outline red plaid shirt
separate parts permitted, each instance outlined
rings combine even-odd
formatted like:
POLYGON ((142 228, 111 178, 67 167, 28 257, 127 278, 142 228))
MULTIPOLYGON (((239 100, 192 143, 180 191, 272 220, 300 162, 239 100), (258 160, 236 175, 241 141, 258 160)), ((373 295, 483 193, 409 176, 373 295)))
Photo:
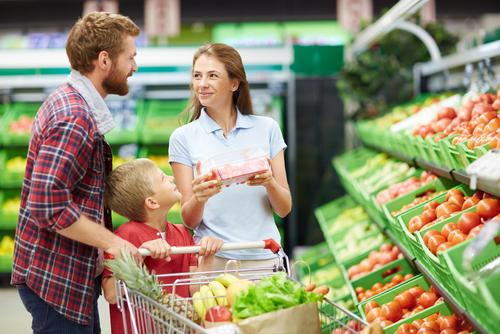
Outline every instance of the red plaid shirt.
POLYGON ((97 249, 62 236, 55 231, 68 227, 78 220, 82 213, 96 222, 106 221, 106 227, 111 228, 109 210, 105 210, 103 202, 104 181, 105 175, 111 168, 111 151, 103 136, 98 133, 96 121, 88 105, 80 94, 71 85, 65 84, 49 96, 39 109, 33 125, 21 198, 21 205, 15 239, 15 246, 11 284, 25 284, 57 311, 72 321, 85 325, 89 323, 92 313, 95 284, 97 249))

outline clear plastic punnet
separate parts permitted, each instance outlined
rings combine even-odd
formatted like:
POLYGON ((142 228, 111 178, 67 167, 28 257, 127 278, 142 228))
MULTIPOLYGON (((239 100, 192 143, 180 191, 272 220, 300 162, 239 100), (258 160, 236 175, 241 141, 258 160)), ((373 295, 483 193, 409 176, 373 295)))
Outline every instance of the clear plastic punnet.
POLYGON ((270 169, 269 156, 263 149, 254 147, 255 148, 250 148, 233 151, 211 157, 201 162, 201 173, 206 174, 212 172, 212 177, 221 181, 223 185, 228 186, 232 184, 240 184, 245 182, 255 175, 262 173, 270 169))

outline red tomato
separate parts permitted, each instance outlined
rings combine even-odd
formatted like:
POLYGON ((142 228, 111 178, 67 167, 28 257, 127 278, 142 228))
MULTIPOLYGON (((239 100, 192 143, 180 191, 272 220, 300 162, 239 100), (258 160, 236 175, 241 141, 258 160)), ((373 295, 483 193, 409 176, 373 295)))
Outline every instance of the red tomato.
POLYGON ((426 222, 430 222, 434 221, 437 217, 436 214, 435 209, 431 209, 427 210, 424 210, 422 214, 420 216, 422 220, 422 221, 426 222))
POLYGON ((436 208, 436 215, 439 219, 439 217, 449 215, 453 213, 461 210, 461 207, 460 207, 455 204, 446 202, 441 204, 436 208))
POLYGON ((467 239, 470 239, 478 235, 483 227, 484 227, 484 224, 480 224, 482 225, 479 225, 470 230, 469 234, 467 235, 467 239))
POLYGON ((466 239, 466 235, 460 230, 458 229, 450 232, 448 236, 448 241, 452 243, 454 245, 456 245, 462 242, 466 239))
POLYGON ((391 282, 395 283, 393 284, 398 284, 402 282, 403 282, 404 278, 401 274, 397 274, 395 275, 391 278, 391 282))
POLYGON ((447 316, 443 316, 439 317, 438 321, 440 328, 441 331, 445 329, 450 328, 457 329, 459 324, 459 320, 457 316, 454 314, 447 316))
POLYGON ((412 233, 414 233, 420 230, 425 223, 420 216, 416 216, 412 218, 411 218, 408 224, 408 230, 412 233))
POLYGON ((425 244, 428 245, 428 244, 430 237, 440 235, 442 235, 442 233, 437 230, 432 230, 428 231, 424 234, 423 239, 425 244))
POLYGON ((411 273, 409 273, 404 276, 404 281, 408 280, 414 277, 415 276, 411 273))
POLYGON ((395 333, 398 334, 416 334, 418 330, 417 329, 414 325, 410 324, 403 324, 397 329, 395 333))
POLYGON ((416 302, 416 298, 413 295, 413 294, 408 291, 404 291, 400 293, 394 298, 394 301, 398 302, 403 309, 411 309, 415 306, 416 302))
POLYGON ((419 298, 425 291, 424 289, 419 286, 414 286, 408 290, 415 298, 419 298))
POLYGON ((447 202, 450 203, 457 205, 460 209, 462 207, 465 200, 464 199, 463 195, 452 195, 447 202))
POLYGON ((366 318, 367 322, 371 323, 372 322, 381 315, 381 308, 377 307, 376 307, 372 309, 366 314, 366 318))
POLYGON ((389 326, 393 324, 395 322, 388 320, 383 320, 379 322, 380 326, 384 328, 389 326))
POLYGON ((481 224, 481 219, 479 215, 477 213, 473 212, 466 212, 461 215, 461 216, 458 221, 458 227, 464 234, 468 234, 472 228, 476 227, 477 225, 481 224))
POLYGON ((420 328, 427 328, 433 331, 438 332, 440 331, 440 327, 436 320, 428 319, 424 319, 424 321, 421 326, 420 328))
POLYGON ((401 306, 398 302, 394 301, 392 301, 383 305, 381 309, 380 315, 381 317, 391 321, 394 322, 398 321, 402 316, 402 310, 401 306))
POLYGON ((484 220, 489 219, 495 216, 500 213, 500 204, 498 199, 490 198, 487 198, 480 200, 477 206, 477 214, 483 218, 484 220))
POLYGON ((465 210, 475 205, 479 202, 480 199, 475 196, 470 197, 466 198, 462 206, 462 210, 465 210))
POLYGON ((424 211, 427 210, 434 211, 437 207, 440 204, 436 201, 431 201, 424 205, 424 211))
POLYGON ((458 225, 454 223, 449 223, 444 225, 441 231, 441 234, 446 238, 448 238, 449 233, 454 230, 458 228, 458 225))
POLYGON ((446 242, 446 239, 441 235, 433 235, 435 236, 431 236, 428 241, 428 247, 430 251, 434 254, 436 254, 437 250, 438 247, 442 244, 446 242))
POLYGON ((441 330, 439 334, 457 334, 457 333, 456 329, 452 328, 447 328, 443 330, 441 330))
POLYGON ((445 251, 450 248, 454 246, 451 242, 445 242, 441 244, 437 247, 436 252, 436 253, 445 251))
POLYGON ((425 292, 417 299, 417 303, 423 307, 424 309, 429 307, 433 305, 437 301, 438 297, 434 292, 425 292))
POLYGON ((448 107, 444 107, 439 110, 437 115, 439 120, 445 118, 452 119, 456 117, 456 112, 454 108, 448 107))
POLYGON ((451 189, 446 193, 445 200, 446 201, 447 201, 453 196, 459 196, 463 197, 464 195, 461 190, 457 189, 451 189))
POLYGON ((370 301, 366 303, 364 308, 365 314, 368 314, 371 310, 375 308, 379 308, 379 304, 377 302, 373 301, 370 301))

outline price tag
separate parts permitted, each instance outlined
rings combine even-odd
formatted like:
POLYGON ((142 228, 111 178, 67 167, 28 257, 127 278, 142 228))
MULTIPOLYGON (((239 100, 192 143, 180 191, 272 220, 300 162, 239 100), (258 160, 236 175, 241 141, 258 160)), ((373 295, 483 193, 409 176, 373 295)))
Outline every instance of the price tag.
POLYGON ((500 186, 500 150, 496 149, 491 150, 468 166, 466 170, 471 179, 470 186, 471 189, 475 189, 477 185, 477 180, 480 179, 500 186))

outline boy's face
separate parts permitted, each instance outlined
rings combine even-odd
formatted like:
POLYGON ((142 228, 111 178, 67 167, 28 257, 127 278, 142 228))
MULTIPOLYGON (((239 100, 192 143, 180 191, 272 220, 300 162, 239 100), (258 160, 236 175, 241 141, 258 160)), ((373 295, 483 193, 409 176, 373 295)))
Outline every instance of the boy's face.
POLYGON ((153 176, 153 188, 155 192, 153 196, 159 203, 161 207, 168 208, 172 206, 181 199, 181 195, 176 186, 174 182, 174 178, 172 176, 168 176, 161 170, 158 167, 153 176))

